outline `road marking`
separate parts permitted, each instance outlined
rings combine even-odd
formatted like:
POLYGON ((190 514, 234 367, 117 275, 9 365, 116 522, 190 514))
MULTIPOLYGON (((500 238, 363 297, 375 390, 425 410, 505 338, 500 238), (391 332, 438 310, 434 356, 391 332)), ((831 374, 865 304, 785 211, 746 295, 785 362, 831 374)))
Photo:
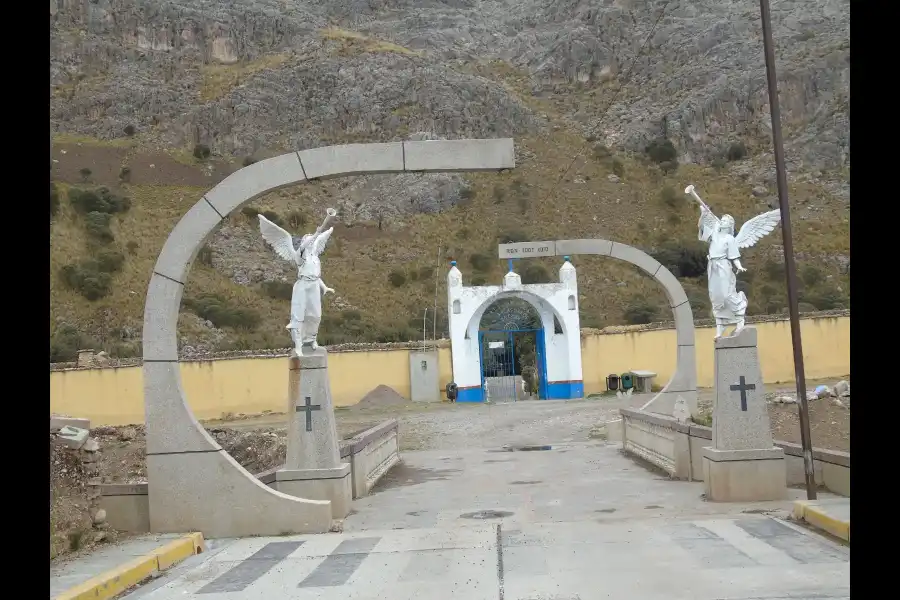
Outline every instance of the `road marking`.
POLYGON ((203 594, 241 591, 260 578, 280 562, 286 558, 300 547, 305 541, 286 541, 284 542, 271 542, 267 544, 248 558, 239 563, 231 569, 199 590, 196 594, 203 594))
POLYGON ((313 587, 330 587, 344 585, 368 556, 382 538, 378 537, 371 537, 369 538, 353 538, 342 541, 333 552, 322 561, 316 569, 301 582, 298 587, 304 588, 313 587))

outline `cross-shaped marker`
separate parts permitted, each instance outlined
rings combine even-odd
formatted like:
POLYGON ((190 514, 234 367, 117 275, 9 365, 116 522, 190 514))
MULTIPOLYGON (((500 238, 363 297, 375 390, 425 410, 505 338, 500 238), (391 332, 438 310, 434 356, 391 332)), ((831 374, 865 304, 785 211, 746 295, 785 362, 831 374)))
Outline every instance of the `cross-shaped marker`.
POLYGON ((739 377, 739 384, 734 384, 729 387, 733 391, 739 391, 741 398, 741 411, 747 411, 747 396, 746 392, 749 390, 755 390, 755 384, 746 384, 744 375, 739 377))
POLYGON ((317 410, 321 410, 321 405, 311 405, 311 397, 305 397, 305 405, 297 405, 295 409, 297 412, 306 411, 306 431, 311 432, 312 430, 312 411, 317 410))

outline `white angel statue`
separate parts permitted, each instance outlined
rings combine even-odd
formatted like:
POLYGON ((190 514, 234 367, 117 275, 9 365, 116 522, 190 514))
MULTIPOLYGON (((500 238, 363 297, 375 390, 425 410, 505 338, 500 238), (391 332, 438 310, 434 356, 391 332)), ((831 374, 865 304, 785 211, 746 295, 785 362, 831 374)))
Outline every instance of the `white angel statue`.
POLYGON ((698 223, 699 231, 698 239, 709 243, 708 265, 707 269, 709 294, 716 323, 716 339, 723 335, 726 326, 735 324, 735 334, 744 329, 747 300, 745 293, 736 291, 736 272, 746 272, 740 261, 740 249, 752 247, 763 237, 771 232, 780 221, 780 210, 774 210, 761 214, 745 222, 735 236, 734 232, 735 222, 733 217, 726 214, 721 219, 717 218, 694 190, 694 186, 690 185, 685 189, 685 193, 693 196, 701 206, 701 215, 698 223))
POLYGON ((334 228, 324 229, 335 217, 337 213, 334 209, 329 208, 325 219, 320 227, 312 234, 306 234, 301 239, 300 245, 295 249, 292 235, 266 218, 262 214, 258 215, 262 237, 275 251, 280 257, 296 264, 298 268, 298 278, 293 287, 291 302, 290 321, 287 327, 290 331, 297 356, 302 356, 302 346, 308 346, 314 351, 318 346, 316 338, 322 315, 321 300, 322 295, 335 292, 321 280, 321 263, 319 259, 334 228))

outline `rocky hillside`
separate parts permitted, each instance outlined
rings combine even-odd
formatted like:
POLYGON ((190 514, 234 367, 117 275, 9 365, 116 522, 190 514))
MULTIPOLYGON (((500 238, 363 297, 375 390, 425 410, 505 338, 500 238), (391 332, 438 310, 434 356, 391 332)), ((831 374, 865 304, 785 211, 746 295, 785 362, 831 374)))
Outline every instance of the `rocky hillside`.
MULTIPOLYGON (((775 203, 767 97, 757 5, 731 0, 554 0, 56 0, 51 3, 51 221, 51 344, 57 359, 86 344, 123 355, 139 351, 143 293, 157 252, 176 219, 212 185, 243 164, 289 150, 356 141, 511 136, 517 141, 517 169, 506 174, 357 177, 274 193, 229 220, 211 240, 192 271, 183 313, 183 351, 287 345, 283 324, 291 271, 260 243, 253 211, 268 211, 295 231, 313 228, 328 206, 338 207, 342 220, 325 255, 326 280, 339 294, 326 302, 325 341, 390 340, 410 338, 436 296, 442 317, 444 265, 455 257, 470 282, 498 282, 505 266, 495 259, 497 241, 604 236, 650 250, 681 276, 700 316, 706 316, 702 248, 695 243, 696 210, 680 191, 693 182, 716 212, 731 212, 740 223, 775 203)), ((806 309, 849 307, 849 4, 838 0, 783 0, 773 7, 781 97, 806 309)), ((661 290, 632 268, 600 259, 578 258, 584 323, 593 326, 666 318, 661 290)), ((777 232, 747 254, 747 288, 753 313, 778 312, 785 306, 777 232)), ((559 264, 537 259, 519 267, 531 282, 552 276, 559 264)))

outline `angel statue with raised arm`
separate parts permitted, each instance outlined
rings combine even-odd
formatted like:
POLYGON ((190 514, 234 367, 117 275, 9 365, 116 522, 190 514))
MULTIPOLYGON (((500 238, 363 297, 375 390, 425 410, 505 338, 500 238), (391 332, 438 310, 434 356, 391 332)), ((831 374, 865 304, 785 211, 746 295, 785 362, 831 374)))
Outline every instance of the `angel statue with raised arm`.
POLYGON ((716 338, 721 338, 727 325, 736 325, 734 335, 745 327, 745 315, 748 302, 745 294, 736 290, 736 273, 746 271, 740 261, 740 249, 750 248, 766 235, 773 231, 780 220, 780 210, 773 210, 759 215, 745 222, 735 236, 734 232, 735 222, 733 217, 726 214, 720 219, 716 217, 695 191, 692 184, 685 189, 686 194, 693 196, 701 206, 701 215, 698 223, 700 240, 709 243, 707 274, 709 295, 716 324, 716 338))
POLYGON ((321 263, 319 257, 323 252, 334 228, 325 229, 336 216, 336 211, 330 207, 326 212, 327 216, 320 227, 313 233, 302 236, 298 247, 294 248, 294 239, 289 233, 262 215, 258 215, 262 237, 275 251, 282 258, 296 264, 298 268, 298 278, 293 287, 291 302, 290 321, 286 328, 290 331, 297 357, 302 356, 302 346, 308 346, 314 351, 318 346, 316 338, 322 315, 321 300, 322 295, 335 292, 321 280, 321 263))

